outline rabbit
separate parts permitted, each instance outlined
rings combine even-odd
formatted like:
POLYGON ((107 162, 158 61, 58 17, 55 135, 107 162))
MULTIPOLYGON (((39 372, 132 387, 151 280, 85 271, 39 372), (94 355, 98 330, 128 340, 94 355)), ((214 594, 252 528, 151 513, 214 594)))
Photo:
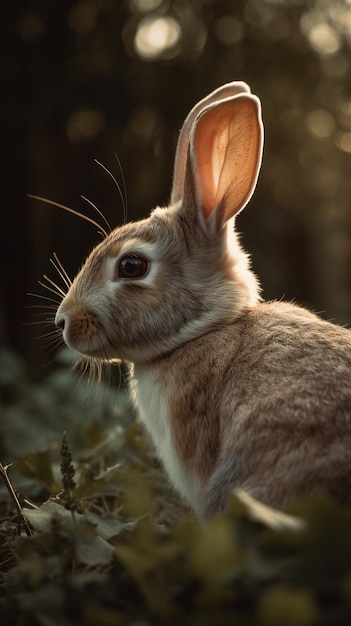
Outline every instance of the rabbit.
POLYGON ((262 301, 259 283, 251 268, 249 257, 240 245, 234 225, 235 218, 250 200, 257 182, 263 150, 263 131, 260 102, 244 82, 231 82, 217 89, 192 108, 181 130, 176 151, 170 206, 155 208, 147 218, 118 227, 93 249, 58 307, 54 323, 68 346, 89 360, 124 361, 130 364, 132 380, 131 391, 135 395, 142 421, 173 487, 202 521, 225 510, 232 490, 239 489, 266 505, 282 509, 292 502, 296 494, 324 490, 344 505, 351 501, 351 331, 327 322, 296 304, 262 301))

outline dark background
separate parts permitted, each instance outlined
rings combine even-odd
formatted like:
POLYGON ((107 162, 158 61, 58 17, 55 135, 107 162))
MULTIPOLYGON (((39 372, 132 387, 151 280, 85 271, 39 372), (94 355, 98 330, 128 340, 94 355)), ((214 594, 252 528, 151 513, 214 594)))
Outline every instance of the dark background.
POLYGON ((52 328, 25 325, 37 319, 27 306, 37 303, 28 291, 50 296, 37 282, 45 272, 55 280, 55 272, 48 259, 56 251, 72 277, 89 250, 100 239, 96 228, 63 211, 27 198, 28 193, 41 195, 95 217, 82 195, 94 202, 114 227, 123 221, 122 203, 112 178, 93 161, 100 161, 122 182, 115 152, 122 165, 127 187, 129 220, 145 216, 154 205, 167 203, 170 191, 173 159, 179 129, 190 108, 207 93, 226 81, 245 80, 262 100, 266 137, 263 168, 255 196, 237 223, 263 285, 265 298, 291 298, 338 322, 351 322, 351 4, 345 0, 235 0, 80 0, 35 0, 7 4, 1 18, 1 211, 0 342, 23 354, 34 377, 42 376, 52 353, 38 337, 52 328))

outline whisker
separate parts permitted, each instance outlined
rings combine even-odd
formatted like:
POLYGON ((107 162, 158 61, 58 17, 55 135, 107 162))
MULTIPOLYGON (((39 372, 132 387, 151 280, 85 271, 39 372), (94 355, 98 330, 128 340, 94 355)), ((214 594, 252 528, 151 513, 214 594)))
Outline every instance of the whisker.
POLYGON ((123 205, 123 209, 124 225, 127 221, 127 212, 128 206, 127 191, 125 178, 122 166, 119 158, 117 154, 118 153, 115 153, 115 157, 117 161, 122 179, 123 193, 124 200, 123 205))
POLYGON ((83 355, 80 356, 82 357, 77 359, 74 365, 74 368, 80 378, 84 378, 88 373, 88 379, 89 381, 90 373, 89 375, 90 369, 90 359, 87 357, 83 355))
POLYGON ((61 294, 64 297, 66 295, 62 288, 57 285, 51 278, 44 274, 43 277, 48 283, 57 289, 57 295, 61 294))
POLYGON ((137 407, 137 409, 140 415, 141 407, 140 400, 137 386, 136 381, 129 368, 128 369, 128 380, 127 378, 130 387, 133 392, 135 399, 137 407))
POLYGON ((50 365, 56 361, 57 353, 59 349, 62 344, 60 341, 56 341, 52 340, 50 341, 46 340, 46 348, 45 348, 48 353, 54 353, 54 354, 53 358, 49 361, 47 365, 50 365))
POLYGON ((52 330, 37 337, 41 340, 44 339, 48 339, 48 338, 56 341, 56 340, 60 339, 61 341, 61 337, 58 337, 58 334, 56 329, 54 330, 52 330))
MULTIPOLYGON (((105 366, 108 366, 108 359, 106 351, 101 342, 100 341, 99 357, 92 357, 81 355, 81 358, 78 358, 74 366, 74 368, 77 372, 80 377, 83 378, 87 377, 88 383, 92 383, 95 382, 100 383, 103 379, 103 375, 105 371, 105 366)), ((107 370, 110 375, 111 376, 110 370, 107 370)))
POLYGON ((71 213, 92 224, 100 230, 101 230, 105 237, 109 236, 108 235, 107 231, 93 219, 71 208, 64 205, 48 199, 32 194, 28 194, 29 198, 43 202, 64 210, 71 213))
MULTIPOLYGON (((124 223, 126 222, 126 212, 127 210, 126 205, 126 201, 121 187, 114 175, 99 161, 96 159, 94 159, 95 163, 98 165, 110 176, 118 190, 122 204, 124 223)), ((125 188, 125 180, 123 184, 124 186, 124 190, 125 188)), ((124 177, 123 175, 123 179, 124 181, 124 177)))
MULTIPOLYGON (((38 284, 45 288, 47 290, 58 296, 62 295, 66 295, 63 292, 59 293, 59 292, 54 290, 44 283, 40 281, 38 281, 38 284)), ((44 278, 46 278, 45 275, 44 278)), ((56 285, 55 286, 56 288, 56 285)))
POLYGON ((112 230, 112 229, 109 223, 103 214, 94 203, 85 196, 81 194, 81 198, 89 204, 95 210, 96 210, 101 217, 104 221, 108 228, 110 233, 112 230))
POLYGON ((89 383, 95 382, 101 382, 102 372, 102 363, 99 359, 91 357, 85 357, 79 362, 80 372, 82 376, 87 376, 89 383))
POLYGON ((39 338, 40 339, 44 339, 49 342, 52 343, 64 345, 64 341, 61 333, 55 328, 52 329, 52 330, 42 334, 39 338))
POLYGON ((63 266, 56 253, 54 251, 53 256, 53 260, 51 257, 49 260, 61 278, 63 282, 66 286, 69 289, 72 283, 72 282, 69 276, 63 266))
MULTIPOLYGON (((57 309, 56 303, 53 299, 37 294, 28 294, 45 300, 50 302, 54 302, 55 306, 51 304, 41 305, 34 305, 25 307, 35 309, 33 308, 45 309, 36 313, 35 317, 39 318, 42 317, 42 319, 22 323, 23 326, 32 326, 41 328, 43 331, 48 327, 51 329, 38 335, 36 332, 36 338, 44 343, 46 351, 54 354, 53 358, 52 358, 44 365, 48 367, 55 362, 58 349, 64 345, 62 334, 55 326, 55 313, 57 309)), ((51 290, 47 285, 41 284, 47 289, 51 290)))
MULTIPOLYGON (((43 309, 46 311, 56 311, 57 309, 57 307, 53 305, 44 304, 42 305, 26 305, 25 308, 28 309, 43 309)), ((42 315, 45 313, 43 312, 39 312, 35 315, 42 315)))
POLYGON ((32 316, 37 318, 42 317, 46 317, 47 319, 51 318, 50 319, 54 320, 56 315, 57 307, 53 305, 49 305, 45 304, 46 305, 37 305, 27 306, 24 308, 29 309, 40 309, 33 313, 32 316))
MULTIPOLYGON (((37 339, 44 342, 46 346, 49 351, 57 351, 58 347, 63 345, 62 335, 55 328, 47 332, 37 335, 37 339)), ((43 326, 46 324, 43 322, 37 322, 32 325, 39 325, 43 326)), ((53 323, 51 321, 50 326, 53 326, 53 323)), ((49 322, 46 323, 49 324, 49 322)), ((32 324, 27 324, 30 325, 32 324)))
POLYGON ((41 340, 45 340, 46 344, 56 346, 60 345, 64 345, 62 334, 55 328, 50 331, 46 332, 39 336, 36 337, 41 340))
MULTIPOLYGON (((52 303, 56 305, 59 305, 61 301, 59 300, 55 300, 46 296, 40 294, 30 293, 30 292, 26 294, 31 297, 34 297, 42 299, 52 303)), ((49 288, 45 285, 44 286, 45 288, 49 288)), ((34 306, 41 306, 39 305, 31 305, 34 306)), ((58 295, 60 294, 55 294, 58 295)))
POLYGON ((45 367, 49 367, 53 364, 56 364, 57 357, 56 352, 56 348, 49 347, 45 349, 48 353, 52 353, 55 352, 54 356, 47 361, 46 360, 45 367))
POLYGON ((47 320, 33 321, 28 322, 24 322, 20 325, 25 326, 29 326, 42 325, 40 326, 47 325, 53 325, 54 323, 54 319, 45 319, 47 320))

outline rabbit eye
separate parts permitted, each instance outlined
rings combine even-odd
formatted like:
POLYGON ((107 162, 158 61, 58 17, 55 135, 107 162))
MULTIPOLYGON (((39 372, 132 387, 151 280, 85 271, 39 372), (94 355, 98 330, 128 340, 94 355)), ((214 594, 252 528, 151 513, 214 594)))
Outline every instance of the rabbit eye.
POLYGON ((143 276, 147 273, 149 265, 147 260, 144 258, 132 253, 126 255, 119 261, 118 272, 118 278, 134 279, 139 278, 143 276))

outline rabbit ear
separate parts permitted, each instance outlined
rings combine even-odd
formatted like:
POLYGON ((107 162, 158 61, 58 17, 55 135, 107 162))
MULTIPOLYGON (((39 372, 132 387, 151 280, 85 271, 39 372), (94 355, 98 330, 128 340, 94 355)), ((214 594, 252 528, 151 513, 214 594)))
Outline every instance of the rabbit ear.
POLYGON ((188 197, 187 185, 191 184, 191 189, 195 195, 196 210, 201 213, 206 225, 207 218, 215 211, 213 216, 217 227, 238 213, 246 204, 253 193, 257 181, 262 154, 263 138, 263 128, 260 111, 260 100, 251 94, 241 94, 211 105, 201 112, 194 122, 190 136, 188 158, 188 174, 185 182, 184 197, 188 197))
POLYGON ((237 81, 223 85, 211 93, 195 105, 188 115, 182 127, 177 146, 173 177, 173 186, 171 196, 171 203, 173 204, 182 199, 183 195, 186 166, 189 143, 189 136, 195 120, 198 115, 209 105, 227 98, 232 97, 241 93, 250 93, 250 88, 245 82, 237 81))

